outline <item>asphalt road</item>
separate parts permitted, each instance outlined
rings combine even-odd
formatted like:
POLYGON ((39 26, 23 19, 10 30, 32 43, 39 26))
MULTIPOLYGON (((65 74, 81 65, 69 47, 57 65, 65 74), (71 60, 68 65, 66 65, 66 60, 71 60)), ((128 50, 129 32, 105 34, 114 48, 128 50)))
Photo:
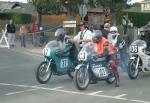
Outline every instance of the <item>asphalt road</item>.
POLYGON ((140 76, 135 80, 130 80, 127 75, 121 73, 121 87, 116 88, 114 85, 109 85, 103 81, 99 81, 99 83, 90 85, 89 86, 86 91, 80 91, 76 89, 73 80, 72 80, 67 76, 52 76, 51 80, 46 84, 42 85, 37 82, 35 78, 35 70, 38 65, 42 60, 43 58, 38 54, 39 55, 32 53, 27 53, 23 48, 20 50, 11 49, 9 50, 5 48, 0 48, 0 103, 150 103, 150 73, 148 74, 140 74, 140 76))

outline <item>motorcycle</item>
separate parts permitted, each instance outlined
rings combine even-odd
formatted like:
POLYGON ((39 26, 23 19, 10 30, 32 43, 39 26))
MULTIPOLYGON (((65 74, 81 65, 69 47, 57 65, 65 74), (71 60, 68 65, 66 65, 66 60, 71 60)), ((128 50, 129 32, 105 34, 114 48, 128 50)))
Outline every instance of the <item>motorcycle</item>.
POLYGON ((139 72, 143 72, 147 73, 145 72, 150 72, 150 54, 148 54, 147 49, 146 51, 147 46, 146 42, 142 40, 137 40, 132 43, 131 44, 129 47, 130 59, 129 58, 128 71, 128 75, 130 79, 136 79, 138 77, 139 73, 139 72))
POLYGON ((71 56, 71 55, 70 51, 73 50, 74 51, 76 51, 76 49, 74 45, 73 44, 69 44, 69 43, 66 45, 64 49, 66 49, 71 46, 71 50, 69 51, 70 52, 64 53, 62 54, 61 57, 57 55, 61 50, 62 52, 62 48, 59 46, 58 41, 54 40, 52 41, 51 41, 47 44, 43 50, 44 59, 45 60, 41 62, 36 71, 36 78, 38 82, 44 84, 48 82, 52 75, 52 74, 55 75, 59 76, 67 74, 70 78, 73 78, 72 73, 73 71, 74 73, 75 62, 71 56))
POLYGON ((113 84, 116 79, 114 74, 110 66, 106 61, 106 59, 103 55, 103 57, 96 58, 96 59, 94 58, 96 54, 96 47, 95 49, 96 45, 97 44, 91 43, 89 43, 85 44, 81 50, 78 55, 78 61, 81 63, 79 64, 75 67, 75 73, 74 80, 76 88, 80 90, 84 90, 88 87, 89 83, 90 79, 91 81, 91 74, 93 73, 94 78, 97 80, 103 80, 107 82, 109 84, 113 84))

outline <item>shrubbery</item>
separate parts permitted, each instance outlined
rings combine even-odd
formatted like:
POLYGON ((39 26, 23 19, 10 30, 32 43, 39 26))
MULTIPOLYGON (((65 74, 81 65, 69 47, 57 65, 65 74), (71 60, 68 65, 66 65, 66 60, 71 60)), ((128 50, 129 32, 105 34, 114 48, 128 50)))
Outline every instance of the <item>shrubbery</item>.
POLYGON ((131 17, 132 19, 132 23, 133 21, 134 26, 139 27, 146 25, 149 20, 150 22, 150 13, 143 13, 139 12, 141 13, 133 12, 129 12, 128 15, 129 20, 131 17))
POLYGON ((5 13, 0 13, 0 19, 3 20, 8 20, 13 19, 14 20, 16 24, 26 24, 30 23, 32 19, 32 15, 28 14, 16 13, 9 12, 5 13))

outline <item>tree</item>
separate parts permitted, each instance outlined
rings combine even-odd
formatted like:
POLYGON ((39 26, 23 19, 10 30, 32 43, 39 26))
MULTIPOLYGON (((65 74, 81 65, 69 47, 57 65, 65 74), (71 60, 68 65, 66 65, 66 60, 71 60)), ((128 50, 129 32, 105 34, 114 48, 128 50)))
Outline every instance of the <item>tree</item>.
POLYGON ((127 4, 125 3, 129 0, 28 0, 28 2, 32 2, 36 9, 38 13, 38 20, 40 24, 41 19, 41 15, 44 14, 52 14, 57 13, 57 14, 63 11, 67 11, 69 18, 70 19, 74 19, 76 14, 79 13, 79 8, 81 4, 87 4, 85 5, 92 7, 90 6, 95 7, 101 5, 105 8, 105 10, 109 8, 111 11, 115 12, 119 10, 127 4))
POLYGON ((51 14, 60 12, 62 9, 59 4, 56 0, 28 0, 28 2, 31 2, 33 4, 36 9, 37 13, 37 18, 39 25, 41 25, 42 15, 45 14, 51 14))
POLYGON ((104 9, 104 12, 107 12, 108 8, 113 15, 113 21, 112 19, 113 24, 116 24, 116 17, 117 13, 119 13, 124 9, 122 8, 126 8, 127 4, 127 2, 132 1, 130 0, 95 0, 96 4, 98 5, 102 5, 104 9))

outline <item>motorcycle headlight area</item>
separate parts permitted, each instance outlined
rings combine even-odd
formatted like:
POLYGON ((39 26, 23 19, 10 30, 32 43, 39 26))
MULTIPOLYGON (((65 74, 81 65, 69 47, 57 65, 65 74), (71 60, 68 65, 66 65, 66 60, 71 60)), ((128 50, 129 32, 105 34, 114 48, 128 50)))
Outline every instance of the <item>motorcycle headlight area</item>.
POLYGON ((130 53, 137 53, 138 51, 138 46, 136 45, 130 45, 129 49, 130 53))
POLYGON ((87 59, 87 55, 88 55, 86 51, 80 51, 79 55, 78 56, 78 60, 81 61, 86 61, 87 59))
POLYGON ((44 48, 43 51, 43 55, 46 56, 50 56, 50 49, 48 48, 44 48))

